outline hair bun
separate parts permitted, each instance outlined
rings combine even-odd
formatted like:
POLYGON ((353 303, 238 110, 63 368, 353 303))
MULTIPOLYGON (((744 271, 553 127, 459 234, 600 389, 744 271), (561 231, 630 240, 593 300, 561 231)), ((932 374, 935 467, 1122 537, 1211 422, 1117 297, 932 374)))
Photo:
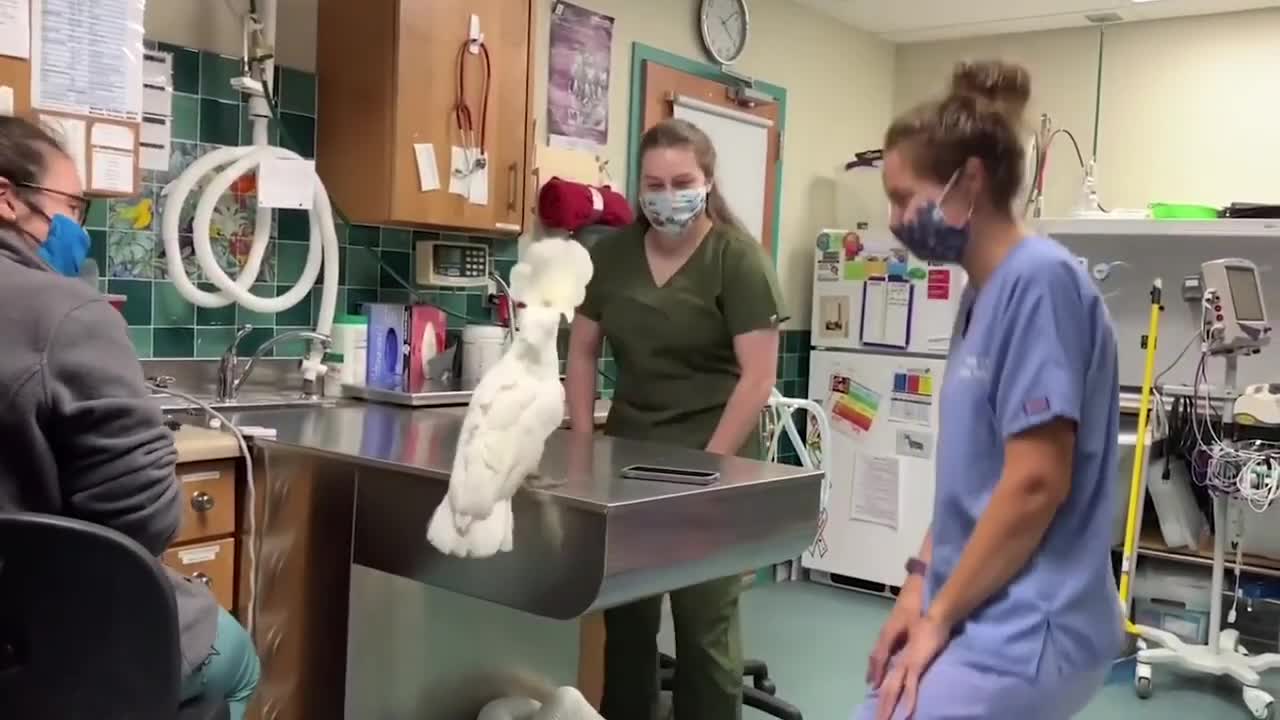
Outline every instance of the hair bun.
POLYGON ((950 95, 972 97, 981 103, 989 105, 991 109, 1005 116, 1015 127, 1021 124, 1023 115, 1031 95, 1031 74, 1020 65, 998 61, 960 62, 953 71, 950 95))

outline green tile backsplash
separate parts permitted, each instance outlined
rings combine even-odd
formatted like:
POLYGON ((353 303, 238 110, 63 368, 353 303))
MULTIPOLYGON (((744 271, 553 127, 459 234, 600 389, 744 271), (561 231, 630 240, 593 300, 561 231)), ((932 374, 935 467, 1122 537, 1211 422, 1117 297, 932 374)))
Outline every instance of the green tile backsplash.
MULTIPOLYGON (((280 331, 313 326, 319 308, 320 288, 311 291, 309 300, 280 313, 258 313, 232 305, 222 308, 196 308, 180 296, 168 276, 164 246, 159 234, 165 186, 197 158, 218 147, 250 142, 252 131, 246 104, 229 83, 241 71, 238 59, 162 44, 157 48, 174 54, 172 148, 168 171, 144 172, 142 190, 136 198, 93 202, 86 221, 93 243, 93 254, 103 272, 103 290, 128 296, 124 312, 136 350, 142 358, 218 358, 234 336, 237 326, 251 324, 256 328, 242 344, 245 353, 280 331)), ((379 301, 406 302, 412 298, 378 263, 379 255, 399 276, 412 281, 415 241, 437 237, 434 233, 401 228, 369 226, 339 227, 341 254, 339 312, 359 312, 362 304, 379 301)), ((256 211, 253 178, 245 177, 220 199, 212 216, 211 235, 214 254, 227 274, 236 276, 247 259, 256 211)), ((300 278, 309 250, 307 213, 282 211, 273 218, 273 240, 253 292, 271 298, 288 290, 300 278)), ((284 125, 297 152, 314 156, 316 88, 314 75, 289 68, 278 68, 277 87, 284 125)), ((482 290, 424 289, 427 300, 481 321, 492 318, 482 290)), ((181 213, 179 242, 188 276, 204 290, 216 289, 195 271, 190 228, 198 194, 194 192, 181 213)), ((497 271, 508 273, 516 258, 515 240, 478 240, 491 246, 497 271)), ((277 347, 276 356, 301 356, 303 346, 277 347)), ((280 132, 273 121, 272 142, 280 141, 280 132)))
MULTIPOLYGON (((103 272, 103 290, 128 296, 124 312, 135 348, 143 359, 217 359, 244 323, 256 327, 241 345, 246 354, 280 331, 312 327, 319 310, 320 288, 313 289, 310 301, 280 313, 258 313, 238 307, 196 308, 180 296, 168 276, 164 246, 159 233, 165 186, 200 156, 220 146, 250 143, 251 127, 246 104, 229 84, 240 68, 238 59, 159 43, 158 49, 174 54, 172 148, 168 171, 145 172, 141 194, 128 200, 95 201, 85 220, 93 241, 93 254, 103 272)), ((416 241, 439 237, 433 232, 403 228, 358 225, 338 228, 341 251, 339 312, 359 313, 363 304, 380 301, 409 302, 410 294, 378 263, 375 253, 396 273, 412 281, 416 241)), ((272 297, 289 289, 301 275, 309 250, 307 213, 279 211, 273 219, 272 243, 253 292, 272 297)), ((245 178, 220 199, 212 215, 211 234, 214 253, 223 269, 235 277, 247 258, 256 208, 252 178, 245 178)), ((311 158, 315 149, 316 82, 313 74, 289 68, 277 68, 277 92, 286 139, 273 121, 269 138, 311 158)), ((778 389, 790 397, 807 393, 809 332, 785 331, 779 360, 778 389)), ((461 291, 445 288, 425 288, 425 300, 480 321, 491 318, 482 289, 461 291)), ((198 275, 192 256, 191 227, 196 197, 194 192, 180 216, 180 245, 187 274, 204 290, 216 289, 198 275)), ((507 278, 517 259, 515 240, 458 238, 491 244, 495 270, 507 278)), ((611 397, 617 368, 607 346, 601 361, 603 395, 611 397)), ((305 348, 298 344, 276 348, 278 357, 299 357, 305 348)), ((782 459, 794 461, 794 452, 784 442, 782 459)), ((451 330, 456 332, 461 324, 451 316, 451 330)))

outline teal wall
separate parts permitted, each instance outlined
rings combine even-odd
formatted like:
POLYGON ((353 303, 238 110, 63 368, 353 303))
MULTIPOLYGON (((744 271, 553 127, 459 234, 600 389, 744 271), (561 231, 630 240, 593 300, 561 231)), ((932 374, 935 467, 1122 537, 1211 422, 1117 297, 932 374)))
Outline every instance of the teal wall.
MULTIPOLYGON (((313 327, 320 300, 318 287, 309 301, 283 313, 258 314, 233 306, 215 309, 197 309, 180 297, 167 275, 164 248, 159 234, 163 187, 200 156, 219 147, 249 142, 251 128, 245 103, 228 83, 239 72, 237 59, 164 45, 158 48, 174 54, 172 148, 168 172, 144 171, 142 191, 137 198, 94 202, 87 224, 93 239, 93 253, 102 271, 104 290, 129 297, 124 311, 136 349, 142 358, 215 358, 229 344, 238 325, 251 324, 256 328, 244 341, 245 352, 283 329, 313 327)), ((404 278, 412 279, 414 240, 437 238, 439 234, 402 228, 369 226, 338 227, 342 253, 339 312, 358 312, 361 304, 374 301, 408 302, 410 294, 379 266, 378 257, 404 278)), ((309 249, 307 217, 303 212, 280 211, 273 220, 273 240, 255 293, 272 297, 287 290, 300 276, 309 249)), ((213 250, 224 269, 234 277, 247 257, 257 204, 251 188, 239 187, 224 195, 216 206, 211 231, 213 250)), ((277 88, 289 145, 305 156, 314 156, 316 83, 313 74, 282 68, 278 75, 277 88)), ((461 291, 427 288, 426 300, 478 321, 492 320, 482 287, 461 291)), ((492 248, 496 268, 505 275, 516 260, 515 239, 482 239, 492 248)), ((190 254, 190 223, 198 193, 193 193, 181 218, 183 254, 190 254)), ((302 346, 277 348, 279 356, 301 356, 302 346)), ((184 260, 192 280, 201 281, 190 257, 184 260)), ((273 122, 272 141, 282 140, 273 122)))
MULTIPOLYGON (((124 312, 135 347, 143 359, 217 358, 234 336, 237 326, 250 323, 256 328, 244 342, 242 352, 250 352, 264 340, 285 329, 313 327, 319 304, 319 289, 313 290, 311 301, 279 314, 259 314, 234 306, 218 309, 198 309, 180 297, 167 275, 164 247, 159 235, 162 188, 201 155, 219 147, 250 142, 250 125, 246 105, 228 83, 238 72, 238 59, 161 44, 155 47, 174 54, 172 148, 168 171, 144 173, 142 193, 134 199, 93 202, 87 224, 93 240, 93 253, 102 271, 104 291, 128 296, 124 312)), ((342 257, 339 312, 359 313, 361 304, 375 301, 408 302, 410 294, 379 266, 377 256, 404 278, 411 280, 416 240, 438 238, 440 234, 401 227, 338 226, 342 257)), ((274 217, 273 240, 255 293, 272 297, 286 291, 300 275, 309 248, 306 213, 281 211, 274 217)), ((277 82, 282 121, 288 132, 284 140, 273 121, 272 142, 282 141, 305 156, 314 156, 316 82, 313 74, 281 67, 277 82)), ((252 235, 256 200, 251 193, 227 192, 216 205, 211 233, 214 254, 233 278, 245 260, 252 235)), ((778 366, 778 389, 787 396, 800 397, 807 392, 809 332, 785 331, 778 366)), ((425 288, 426 300, 481 322, 492 320, 482 289, 462 290, 425 288)), ((515 239, 453 238, 490 244, 496 269, 505 276, 517 260, 515 239)), ((180 219, 184 251, 190 253, 190 225, 196 196, 194 192, 180 219)), ((607 348, 600 367, 610 377, 616 377, 616 366, 607 348)), ((301 357, 302 345, 277 347, 278 357, 301 357)), ((189 274, 198 284, 201 280, 190 257, 184 259, 189 274)), ((612 380, 602 379, 606 396, 612 392, 612 380)), ((456 318, 450 318, 455 332, 460 325, 456 318)), ((785 444, 783 457, 794 457, 785 444)))

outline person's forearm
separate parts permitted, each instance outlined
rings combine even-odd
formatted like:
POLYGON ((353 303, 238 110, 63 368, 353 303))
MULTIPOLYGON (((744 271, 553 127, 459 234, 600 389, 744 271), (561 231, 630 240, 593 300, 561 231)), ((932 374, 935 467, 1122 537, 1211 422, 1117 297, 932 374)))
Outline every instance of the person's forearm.
POLYGON ((1052 484, 1037 476, 1006 477, 998 483, 988 506, 981 516, 952 573, 934 598, 928 614, 948 627, 960 623, 998 591, 1005 587, 1027 563, 1042 540, 1062 500, 1061 496, 1052 490, 1052 484))
POLYGON ((578 353, 569 357, 566 373, 566 397, 571 429, 576 432, 592 432, 594 428, 596 381, 596 366, 597 360, 588 353, 578 353))
POLYGON ((926 535, 919 551, 917 558, 927 564, 931 563, 932 559, 932 530, 931 527, 926 531, 926 535))
POLYGON ((743 446, 751 433, 758 430, 762 411, 769 398, 774 382, 774 377, 756 377, 743 375, 738 381, 726 405, 716 429, 706 447, 707 452, 725 455, 735 455, 743 446))

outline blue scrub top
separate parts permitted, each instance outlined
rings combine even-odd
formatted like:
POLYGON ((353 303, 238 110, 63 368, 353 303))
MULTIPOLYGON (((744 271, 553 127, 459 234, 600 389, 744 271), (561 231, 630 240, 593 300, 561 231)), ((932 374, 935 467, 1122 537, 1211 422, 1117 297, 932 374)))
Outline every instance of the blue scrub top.
POLYGON ((963 623, 951 645, 987 669, 1033 679, 1095 669, 1113 660, 1123 641, 1123 621, 1110 559, 1119 407, 1116 339, 1106 307, 1095 286, 1065 247, 1044 237, 1028 237, 1015 247, 979 291, 965 290, 941 390, 932 558, 926 581, 927 602, 951 574, 1001 476, 1006 439, 1062 417, 1078 423, 1071 489, 1036 553, 1018 576, 963 623))

